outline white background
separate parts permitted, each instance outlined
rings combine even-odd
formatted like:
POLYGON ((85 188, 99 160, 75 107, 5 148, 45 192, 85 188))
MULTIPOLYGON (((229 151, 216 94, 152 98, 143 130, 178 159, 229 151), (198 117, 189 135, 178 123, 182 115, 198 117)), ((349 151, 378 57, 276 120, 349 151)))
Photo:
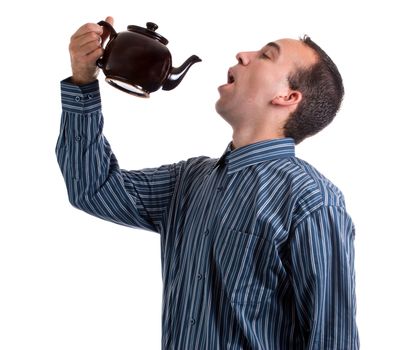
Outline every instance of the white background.
POLYGON ((400 12, 396 10, 397 1, 254 1, 104 1, 69 0, 60 2, 38 1, 9 2, 0 9, 2 29, 0 59, 1 118, 0 135, 1 165, 0 177, 0 349, 159 349, 161 334, 161 283, 159 238, 157 234, 122 227, 96 219, 69 206, 64 183, 54 155, 61 110, 58 81, 70 75, 68 45, 70 37, 80 25, 114 15, 116 31, 125 30, 128 24, 144 25, 148 21, 156 22, 162 35, 168 38, 174 64, 178 65, 193 53, 199 55, 204 61, 193 66, 181 84, 171 92, 158 91, 147 100, 136 98, 114 89, 105 83, 100 75, 106 134, 123 169, 135 169, 169 163, 199 155, 220 156, 231 137, 231 128, 215 113, 214 104, 218 97, 217 86, 225 82, 228 67, 235 64, 235 54, 240 50, 255 50, 270 41, 285 37, 297 38, 307 33, 326 50, 337 64, 344 78, 346 94, 341 112, 326 130, 297 147, 297 155, 313 164, 342 189, 357 229, 355 242, 358 310, 358 320, 362 349, 402 349, 400 337, 401 315, 401 169, 400 165, 401 87, 400 12))

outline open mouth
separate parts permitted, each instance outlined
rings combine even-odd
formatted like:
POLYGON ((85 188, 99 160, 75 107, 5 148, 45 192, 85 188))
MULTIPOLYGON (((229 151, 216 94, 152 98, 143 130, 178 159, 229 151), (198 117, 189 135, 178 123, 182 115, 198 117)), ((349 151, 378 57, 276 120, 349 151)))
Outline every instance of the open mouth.
POLYGON ((231 71, 232 70, 229 70, 227 76, 227 84, 231 84, 235 82, 235 79, 231 71))

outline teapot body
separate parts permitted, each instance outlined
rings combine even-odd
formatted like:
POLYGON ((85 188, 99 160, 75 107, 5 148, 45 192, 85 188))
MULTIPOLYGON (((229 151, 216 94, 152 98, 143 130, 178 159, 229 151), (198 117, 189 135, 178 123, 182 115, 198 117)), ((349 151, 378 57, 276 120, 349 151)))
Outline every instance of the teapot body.
POLYGON ((115 86, 115 84, 127 89, 127 84, 133 86, 133 92, 143 93, 148 94, 159 89, 168 76, 172 63, 171 54, 165 45, 154 39, 145 37, 141 34, 129 31, 118 33, 118 34, 110 40, 106 47, 102 58, 102 62, 101 66, 108 82, 115 86))
POLYGON ((193 55, 183 63, 181 67, 176 68, 172 67, 172 57, 166 45, 169 42, 163 37, 154 31, 158 28, 155 23, 147 22, 147 28, 129 25, 126 31, 117 33, 111 25, 104 21, 97 23, 106 27, 110 30, 110 38, 104 50, 103 56, 97 61, 97 65, 102 69, 109 84, 121 90, 134 95, 142 97, 149 97, 149 94, 161 88, 165 90, 170 90, 176 87, 180 82, 192 64, 201 61, 197 56, 193 55))

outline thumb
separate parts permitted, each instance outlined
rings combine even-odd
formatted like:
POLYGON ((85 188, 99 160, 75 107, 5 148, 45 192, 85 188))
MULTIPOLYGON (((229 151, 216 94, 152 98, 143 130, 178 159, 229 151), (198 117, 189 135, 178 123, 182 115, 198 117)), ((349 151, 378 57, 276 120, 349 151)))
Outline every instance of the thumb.
MULTIPOLYGON (((103 27, 103 32, 101 36, 103 42, 108 38, 111 33, 110 29, 108 27, 104 26, 103 27)), ((109 16, 105 19, 106 22, 113 26, 114 21, 113 17, 109 16)))
POLYGON ((114 24, 114 18, 111 16, 107 16, 105 20, 107 22, 112 25, 114 24))

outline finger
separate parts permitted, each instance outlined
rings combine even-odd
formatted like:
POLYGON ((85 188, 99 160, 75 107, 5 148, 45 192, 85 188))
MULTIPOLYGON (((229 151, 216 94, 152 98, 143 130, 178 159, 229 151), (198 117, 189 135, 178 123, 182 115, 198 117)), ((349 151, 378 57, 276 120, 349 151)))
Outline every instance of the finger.
POLYGON ((101 35, 102 42, 103 42, 109 37, 111 33, 109 29, 107 27, 103 27, 103 33, 101 35))
POLYGON ((71 49, 70 51, 71 57, 74 61, 78 61, 82 60, 85 56, 90 55, 93 51, 101 49, 99 50, 103 50, 99 42, 89 42, 83 46, 78 49, 71 49))
POLYGON ((90 33, 86 33, 86 34, 74 39, 71 42, 71 47, 78 49, 78 50, 85 46, 87 44, 92 42, 97 43, 100 45, 101 41, 101 36, 98 34, 94 32, 88 32, 90 33))
POLYGON ((102 27, 97 24, 93 23, 87 23, 82 26, 72 35, 71 40, 73 40, 82 36, 88 33, 93 32, 98 33, 96 34, 101 35, 103 31, 102 27))
POLYGON ((89 43, 88 43, 81 48, 82 55, 88 55, 92 53, 94 51, 100 49, 102 50, 102 48, 99 42, 91 42, 89 43))
POLYGON ((114 24, 114 18, 111 16, 107 16, 105 20, 107 22, 112 25, 114 24))
POLYGON ((105 51, 101 48, 98 48, 91 52, 92 53, 87 54, 86 58, 88 61, 89 62, 94 62, 103 55, 103 51, 105 51))
POLYGON ((91 52, 76 59, 74 61, 73 67, 80 69, 83 69, 83 66, 87 71, 90 67, 95 65, 97 59, 101 57, 103 53, 103 49, 101 48, 97 48, 91 52))
POLYGON ((77 59, 75 66, 76 65, 78 68, 79 66, 84 67, 84 66, 90 68, 88 67, 96 64, 97 59, 101 57, 103 53, 103 49, 102 48, 98 48, 86 55, 81 57, 78 61, 77 59))
MULTIPOLYGON (((108 26, 105 26, 101 28, 103 28, 103 32, 101 36, 103 42, 110 36, 111 32, 108 26)), ((105 20, 108 23, 112 26, 113 26, 114 21, 113 17, 109 16, 107 16, 105 20)))

